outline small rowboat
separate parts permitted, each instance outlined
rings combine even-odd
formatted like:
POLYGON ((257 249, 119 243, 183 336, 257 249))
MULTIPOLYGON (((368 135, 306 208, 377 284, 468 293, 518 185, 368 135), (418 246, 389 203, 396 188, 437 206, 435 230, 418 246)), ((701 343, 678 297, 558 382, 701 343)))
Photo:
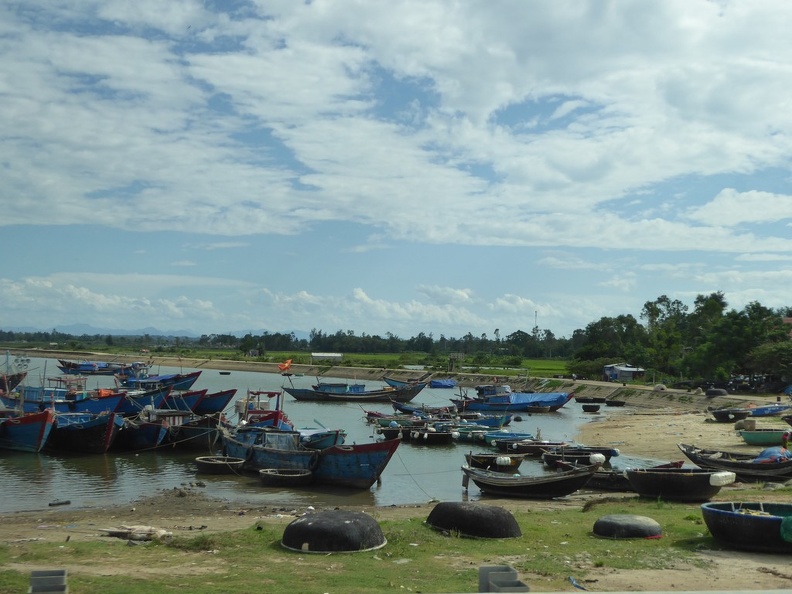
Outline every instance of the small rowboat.
POLYGON ((625 475, 633 489, 642 497, 646 498, 693 502, 707 501, 719 493, 722 487, 733 483, 736 478, 735 472, 696 468, 645 468, 641 469, 625 469, 625 475))
POLYGON ((272 487, 288 487, 305 486, 310 485, 313 481, 313 474, 311 470, 303 469, 288 469, 267 468, 259 470, 260 480, 263 486, 272 487))
POLYGON ((471 453, 465 455, 465 460, 470 467, 502 472, 514 472, 518 469, 526 455, 524 454, 508 454, 502 453, 498 454, 488 453, 471 453))
POLYGON ((586 412, 590 413, 594 413, 598 412, 600 408, 600 404, 583 404, 582 407, 583 411, 586 412))
POLYGON ((745 419, 752 414, 751 413, 750 409, 731 408, 726 408, 722 409, 714 409, 710 411, 716 422, 734 422, 745 419))
POLYGON ((240 458, 225 456, 201 456, 194 459, 198 472, 210 474, 230 474, 240 472, 245 462, 244 458, 240 458))

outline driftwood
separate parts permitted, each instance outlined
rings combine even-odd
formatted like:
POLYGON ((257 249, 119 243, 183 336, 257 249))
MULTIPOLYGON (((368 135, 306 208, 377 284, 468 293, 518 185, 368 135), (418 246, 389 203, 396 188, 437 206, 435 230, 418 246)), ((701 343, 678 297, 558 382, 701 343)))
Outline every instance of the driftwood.
POLYGON ((104 535, 138 541, 147 541, 167 539, 173 536, 171 532, 151 526, 139 525, 122 525, 118 528, 100 529, 104 535))

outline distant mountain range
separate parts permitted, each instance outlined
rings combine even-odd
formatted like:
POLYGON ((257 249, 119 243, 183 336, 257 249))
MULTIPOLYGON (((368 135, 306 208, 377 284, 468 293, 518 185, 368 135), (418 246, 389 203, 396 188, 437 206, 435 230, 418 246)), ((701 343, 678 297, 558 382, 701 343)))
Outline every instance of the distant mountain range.
MULTIPOLYGON (((139 329, 125 329, 99 328, 86 324, 73 324, 61 326, 55 326, 54 331, 74 336, 88 335, 141 336, 147 335, 152 336, 198 338, 202 335, 190 330, 161 330, 151 327, 139 329)), ((274 333, 266 330, 242 330, 237 331, 218 333, 239 337, 249 334, 256 336, 262 335, 266 332, 274 333)), ((29 327, 7 327, 2 330, 17 332, 51 332, 53 328, 46 329, 29 327)), ((295 336, 299 339, 309 339, 310 333, 302 331, 294 331, 295 336)))

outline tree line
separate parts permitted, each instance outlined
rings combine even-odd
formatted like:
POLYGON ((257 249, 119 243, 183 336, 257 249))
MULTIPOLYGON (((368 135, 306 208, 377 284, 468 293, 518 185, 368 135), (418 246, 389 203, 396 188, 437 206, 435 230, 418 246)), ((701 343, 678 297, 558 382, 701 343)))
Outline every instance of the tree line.
POLYGON ((250 333, 240 337, 229 334, 208 334, 197 338, 148 335, 127 337, 99 335, 75 337, 57 332, 24 332, 0 331, 0 341, 4 344, 24 342, 41 344, 126 346, 157 349, 186 347, 236 350, 247 355, 264 356, 268 351, 289 352, 337 352, 347 354, 382 353, 386 354, 423 353, 433 360, 460 353, 482 365, 519 366, 523 359, 564 359, 570 372, 582 377, 598 377, 604 364, 625 362, 644 369, 649 377, 700 379, 725 381, 736 376, 774 378, 780 381, 792 379, 792 325, 784 322, 792 317, 792 306, 773 310, 753 301, 740 310, 730 309, 722 292, 696 296, 692 307, 664 295, 645 303, 637 319, 630 314, 601 318, 574 332, 571 337, 558 337, 550 330, 534 326, 528 332, 521 330, 502 335, 500 328, 477 336, 470 333, 458 338, 421 332, 411 338, 401 338, 389 332, 383 336, 344 330, 329 333, 313 328, 306 339, 293 333, 265 332, 257 335, 250 333))

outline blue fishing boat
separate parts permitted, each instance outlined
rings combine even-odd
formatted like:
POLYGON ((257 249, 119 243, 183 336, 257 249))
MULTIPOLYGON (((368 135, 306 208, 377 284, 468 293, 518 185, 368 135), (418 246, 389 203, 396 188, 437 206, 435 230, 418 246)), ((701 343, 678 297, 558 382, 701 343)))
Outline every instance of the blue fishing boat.
POLYGON ((429 385, 430 388, 441 389, 448 389, 453 388, 457 385, 455 380, 450 378, 445 379, 434 379, 430 380, 429 385))
POLYGON ((190 411, 194 411, 203 398, 207 395, 209 389, 205 389, 199 390, 177 391, 172 390, 166 397, 163 402, 163 408, 175 410, 190 411))
POLYGON ((220 412, 207 415, 197 415, 189 411, 154 411, 155 416, 166 419, 168 426, 168 433, 163 441, 162 445, 175 448, 211 452, 215 451, 220 438, 220 427, 224 420, 220 412))
POLYGON ((168 434, 169 426, 166 420, 162 418, 156 419, 150 421, 141 417, 125 419, 124 427, 120 430, 116 438, 113 448, 119 450, 135 451, 155 449, 161 445, 168 434))
POLYGON ((85 387, 87 378, 79 376, 60 376, 48 379, 49 386, 24 386, 19 392, 9 395, 0 396, 0 401, 9 408, 21 408, 25 412, 38 412, 46 408, 52 408, 58 413, 79 412, 95 414, 115 411, 124 397, 123 393, 110 389, 87 390, 85 387))
POLYGON ((246 459, 245 470, 252 471, 266 469, 289 470, 311 470, 315 483, 358 489, 369 489, 378 479, 400 444, 400 440, 387 440, 362 444, 336 445, 320 450, 308 448, 303 445, 299 431, 279 431, 253 427, 241 427, 234 431, 223 430, 222 437, 224 455, 246 459))
POLYGON ((40 451, 46 443, 51 432, 55 417, 54 413, 50 408, 43 411, 25 414, 19 414, 15 411, 9 410, 0 411, 0 449, 5 449, 35 453, 40 451))
POLYGON ((146 408, 155 409, 161 409, 166 398, 169 394, 171 390, 171 386, 163 386, 148 390, 130 390, 123 393, 122 400, 114 411, 125 416, 133 416, 138 414, 146 408))
POLYGON ((98 375, 107 376, 120 375, 124 376, 136 374, 148 368, 148 365, 142 362, 136 362, 128 364, 117 362, 93 361, 81 361, 77 362, 60 359, 58 361, 58 367, 64 374, 87 375, 98 375))
POLYGON ((501 430, 498 431, 490 431, 484 435, 484 440, 486 444, 495 447, 495 440, 531 440, 536 439, 532 433, 524 432, 516 432, 501 430))
POLYGON ((221 413, 226 410, 236 394, 238 389, 234 388, 206 394, 197 404, 192 410, 197 414, 201 415, 205 415, 221 413))
POLYGON ((324 449, 332 446, 345 444, 346 434, 346 430, 340 429, 329 429, 324 427, 320 428, 306 428, 295 429, 300 433, 300 442, 305 446, 314 449, 324 449))
POLYGON ((150 375, 144 373, 132 376, 118 378, 123 385, 130 388, 149 389, 166 386, 170 386, 174 390, 190 390, 197 380, 202 372, 202 369, 194 372, 150 375))
POLYGON ((55 414, 55 422, 46 445, 45 449, 54 452, 60 452, 64 451, 86 453, 106 453, 113 444, 119 431, 124 425, 124 418, 113 412, 96 414, 75 412, 62 412, 55 414))
POLYGON ((535 392, 529 393, 512 391, 510 386, 506 384, 477 385, 475 397, 470 397, 464 393, 461 398, 451 400, 460 411, 495 411, 522 412, 538 412, 542 409, 553 411, 558 410, 565 405, 574 397, 574 393, 558 392, 535 392))
POLYGON ((780 415, 789 413, 792 409, 792 404, 788 404, 776 403, 777 404, 772 404, 753 407, 747 407, 750 412, 750 417, 780 416, 780 415))

